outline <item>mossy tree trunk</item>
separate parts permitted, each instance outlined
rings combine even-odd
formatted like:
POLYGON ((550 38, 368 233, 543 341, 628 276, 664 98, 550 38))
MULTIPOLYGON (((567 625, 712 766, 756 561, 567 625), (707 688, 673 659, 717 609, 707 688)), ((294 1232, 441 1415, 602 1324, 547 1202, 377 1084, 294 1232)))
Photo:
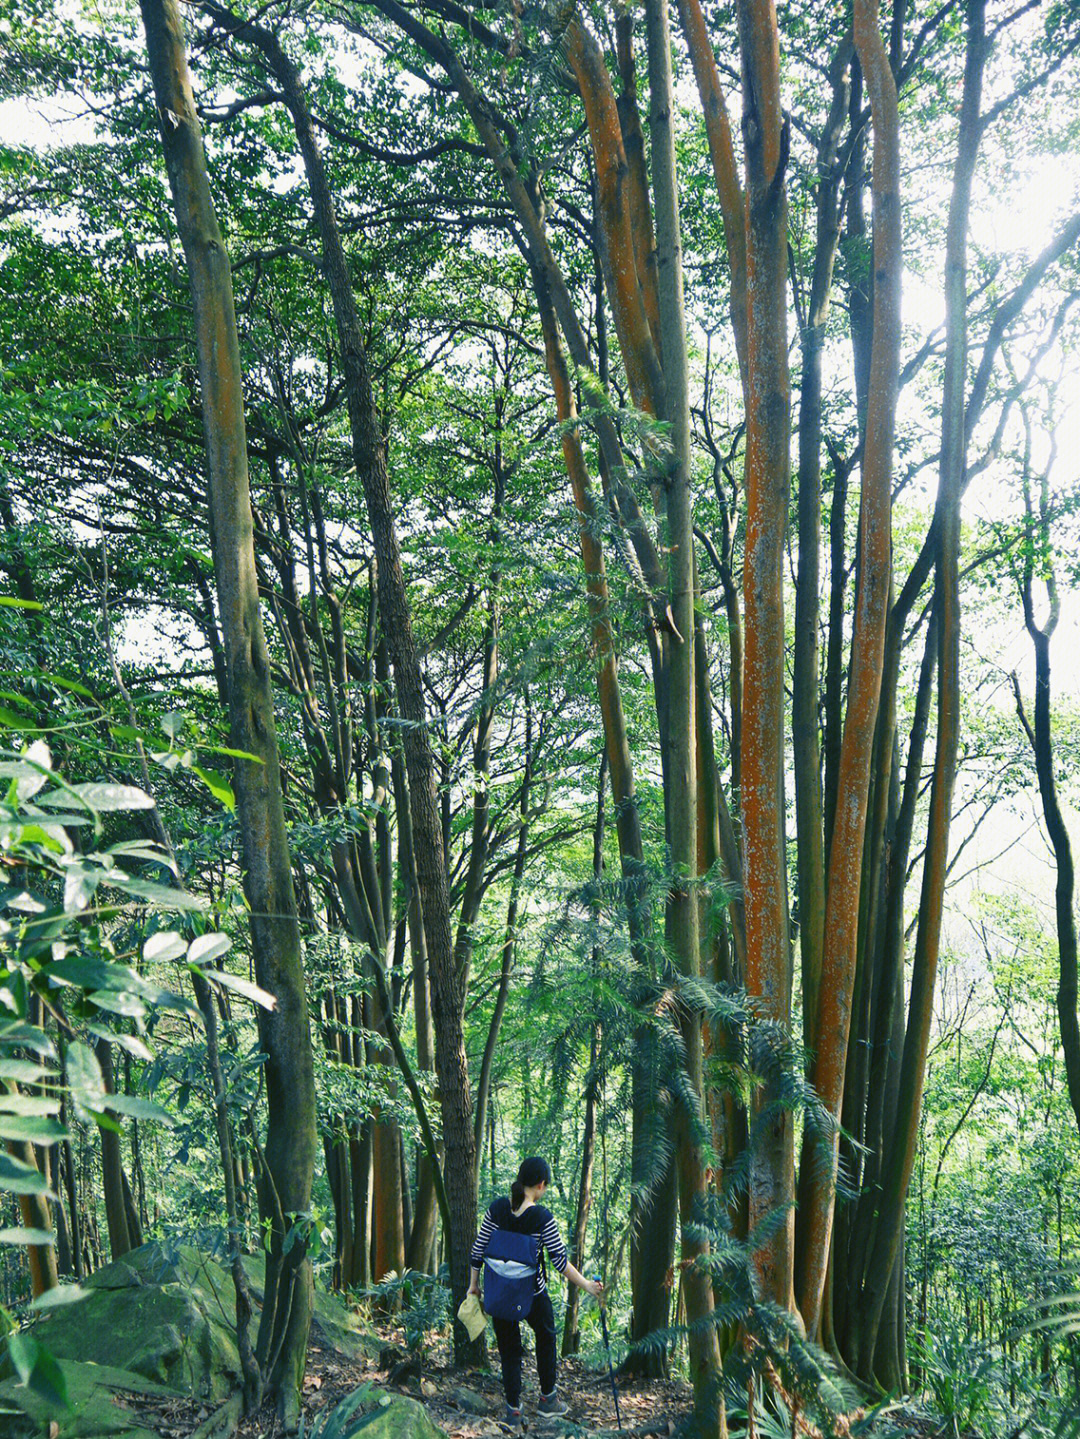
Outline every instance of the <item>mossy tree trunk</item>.
POLYGON ((312 1052, 297 909, 286 834, 269 660, 259 607, 248 474, 241 368, 229 263, 211 198, 201 133, 194 103, 179 12, 174 0, 142 0, 141 9, 171 191, 191 286, 207 455, 212 551, 227 675, 232 745, 250 757, 235 761, 237 809, 257 982, 276 999, 273 1011, 260 1011, 259 1028, 264 1053, 268 1114, 262 1194, 269 1203, 272 1226, 257 1356, 287 1422, 297 1415, 313 1301, 311 1268, 302 1236, 289 1235, 294 1223, 308 1212, 317 1139, 312 1052))

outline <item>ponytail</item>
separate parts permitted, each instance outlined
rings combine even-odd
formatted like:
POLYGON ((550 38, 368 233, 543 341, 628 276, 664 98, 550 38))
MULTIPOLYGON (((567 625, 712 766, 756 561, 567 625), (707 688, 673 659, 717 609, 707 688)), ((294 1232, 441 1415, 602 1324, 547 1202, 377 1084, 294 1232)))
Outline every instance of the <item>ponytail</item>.
POLYGON ((512 1183, 510 1195, 512 1209, 517 1210, 524 1200, 526 1188, 536 1186, 543 1182, 550 1184, 552 1179, 551 1170, 546 1160, 538 1156, 532 1156, 524 1160, 520 1165, 517 1177, 512 1183))

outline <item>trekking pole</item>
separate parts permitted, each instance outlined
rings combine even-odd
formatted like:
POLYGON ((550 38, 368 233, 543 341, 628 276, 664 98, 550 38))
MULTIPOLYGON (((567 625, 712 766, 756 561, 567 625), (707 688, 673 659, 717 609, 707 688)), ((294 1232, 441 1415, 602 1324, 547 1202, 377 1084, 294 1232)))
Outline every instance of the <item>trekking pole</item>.
MULTIPOLYGON (((622 1431, 622 1425, 619 1405, 617 1385, 612 1362, 609 1337, 605 1314, 604 1295, 599 1298, 600 1315, 603 1339, 607 1356, 609 1372, 613 1396, 618 1429, 622 1431)), ((600 1276, 594 1276, 599 1282, 600 1276)))

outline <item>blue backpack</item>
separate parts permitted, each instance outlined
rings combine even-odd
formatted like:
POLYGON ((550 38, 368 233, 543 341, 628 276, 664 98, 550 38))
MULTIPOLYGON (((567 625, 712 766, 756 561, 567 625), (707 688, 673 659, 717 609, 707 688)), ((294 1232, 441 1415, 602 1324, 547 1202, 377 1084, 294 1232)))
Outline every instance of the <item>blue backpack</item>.
POLYGON ((492 1317, 519 1322, 529 1314, 535 1296, 540 1240, 539 1234, 528 1235, 495 1228, 488 1242, 484 1258, 483 1308, 492 1317))

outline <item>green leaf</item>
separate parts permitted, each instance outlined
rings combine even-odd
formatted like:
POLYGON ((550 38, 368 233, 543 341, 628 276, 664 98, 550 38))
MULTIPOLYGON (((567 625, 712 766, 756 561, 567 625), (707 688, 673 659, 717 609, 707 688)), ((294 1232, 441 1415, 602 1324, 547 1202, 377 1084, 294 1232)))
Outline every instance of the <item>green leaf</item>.
POLYGON ((252 753, 224 746, 201 746, 206 752, 260 764, 265 763, 260 757, 252 753))
POLYGON ((32 1194, 52 1196, 46 1178, 36 1166, 28 1164, 0 1151, 0 1190, 16 1194, 32 1194))
POLYGON ((100 812, 128 811, 149 809, 155 807, 155 801, 140 788, 109 782, 93 782, 72 785, 66 790, 54 791, 39 797, 39 803, 52 808, 67 809, 78 809, 80 800, 88 808, 100 812))
POLYGON ((207 981, 218 984, 223 988, 233 991, 268 1010, 275 1009, 277 1002, 276 997, 248 980, 235 976, 221 970, 210 969, 202 972, 207 981))
POLYGON ((23 1083, 35 1083, 51 1072, 42 1066, 27 1060, 18 1059, 0 1058, 0 1078, 12 1080, 23 1083))
POLYGON ((178 911, 203 911, 209 908, 209 900, 191 894, 184 890, 125 876, 110 876, 108 880, 109 885, 135 897, 143 899, 162 909, 178 911))
POLYGON ((36 721, 30 720, 14 711, 0 705, 0 725, 4 726, 9 729, 21 732, 34 731, 38 728, 36 721))
POLYGON ((46 827, 39 824, 4 821, 0 823, 0 838, 8 842, 11 847, 37 844, 56 854, 73 854, 73 847, 62 826, 58 825, 46 827))
POLYGON ((108 1096, 104 1103, 106 1110, 119 1114, 123 1114, 135 1118, 158 1122, 171 1127, 177 1122, 164 1108, 154 1102, 141 1097, 115 1094, 108 1096))
POLYGON ((39 1028, 22 1021, 0 1021, 0 1043, 18 1045, 29 1049, 43 1057, 55 1059, 56 1051, 53 1041, 39 1028))
POLYGON ((175 960, 182 957, 187 951, 187 942, 178 932, 169 930, 158 932, 147 939, 143 947, 143 959, 147 962, 175 960))
POLYGON ((146 1014, 146 1007, 136 995, 129 993, 122 993, 106 990, 97 990, 87 996, 89 1000, 99 1008, 121 1016, 142 1019, 146 1014))
POLYGON ((30 1311, 37 1313, 67 1306, 89 1297, 89 1291, 76 1283, 60 1285, 45 1291, 29 1304, 30 1311))
POLYGON ((17 1245, 55 1245, 56 1241, 55 1235, 52 1231, 33 1227, 9 1227, 0 1229, 0 1244, 17 1245))
POLYGON ((27 1334, 20 1333, 9 1336, 8 1352, 21 1384, 31 1389, 52 1406, 66 1410, 70 1409, 65 1380, 57 1362, 47 1350, 27 1334))
POLYGON ((8 1338, 7 1353, 13 1364, 20 1384, 27 1384, 32 1374, 39 1347, 36 1340, 23 1333, 15 1333, 8 1338))
POLYGON ((66 1130, 56 1119, 0 1114, 0 1138, 7 1140, 22 1140, 44 1145, 51 1145, 56 1142, 70 1137, 66 1130))
POLYGON ((64 909, 67 914, 77 914, 88 908, 102 877, 100 871, 92 869, 84 865, 76 863, 70 866, 65 873, 64 892, 64 909))
POLYGON ((155 863, 175 874, 179 874, 176 863, 166 850, 152 841, 140 840, 123 842, 110 847, 107 852, 110 856, 117 856, 155 863))
POLYGON ((68 1044, 65 1056, 67 1080, 72 1097, 78 1107, 87 1110, 101 1110, 106 1102, 106 1089, 99 1061, 93 1050, 83 1040, 73 1040, 68 1044))
POLYGON ((231 813, 235 813, 235 797, 232 787, 224 777, 215 771, 195 765, 193 770, 220 803, 231 813))
POLYGON ((56 674, 47 674, 41 677, 47 683, 85 698, 94 700, 95 696, 87 687, 80 683, 56 674))
POLYGON ((41 611, 44 607, 41 602, 22 599, 10 596, 0 596, 0 606, 31 611, 41 611))
POLYGON ((227 935, 217 932, 213 932, 199 936, 192 942, 187 951, 187 958, 190 965, 205 965, 225 954, 231 949, 231 941, 227 935))
POLYGON ((141 742, 145 744, 154 744, 152 737, 145 732, 128 725, 111 725, 108 731, 113 738, 130 742, 141 742))
POLYGON ((92 956, 69 955, 48 965, 45 971, 47 978, 52 982, 58 982, 89 990, 107 989, 118 992, 130 992, 144 997, 150 987, 134 971, 118 962, 111 963, 92 956))
POLYGON ((149 1062, 153 1060, 154 1056, 151 1050, 138 1036, 120 1033, 92 1023, 87 1023, 85 1027, 89 1033, 98 1038, 104 1039, 129 1053, 134 1057, 144 1062, 149 1062))
POLYGON ((0 1114, 18 1114, 36 1116, 59 1114, 60 1102, 59 1098, 5 1091, 0 1093, 0 1114))
POLYGON ((52 771, 52 761, 48 745, 40 739, 30 744, 25 753, 17 759, 0 762, 0 776, 14 778, 16 782, 16 798, 24 801, 32 797, 47 783, 52 771))

